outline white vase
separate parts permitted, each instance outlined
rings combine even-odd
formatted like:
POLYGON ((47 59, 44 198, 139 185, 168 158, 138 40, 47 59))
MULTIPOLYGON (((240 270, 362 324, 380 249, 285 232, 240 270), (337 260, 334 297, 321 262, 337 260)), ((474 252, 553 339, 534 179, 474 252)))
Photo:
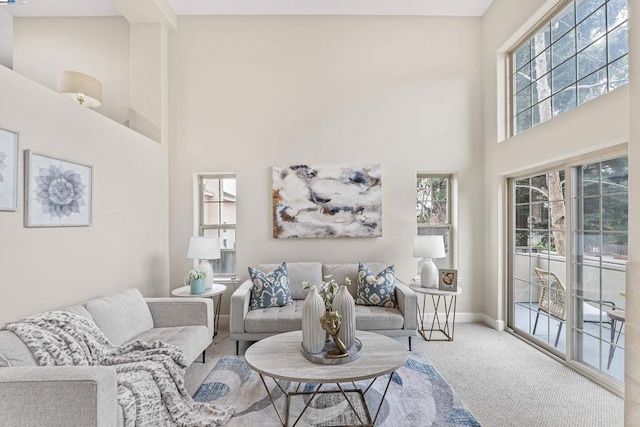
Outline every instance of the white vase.
POLYGON ((340 287, 333 300, 332 307, 333 310, 338 312, 342 318, 341 326, 337 336, 344 344, 348 350, 353 344, 355 339, 356 323, 355 303, 354 299, 348 290, 347 286, 343 284, 340 287))
POLYGON ((427 288, 438 288, 438 269, 437 267, 431 258, 425 258, 424 262, 421 269, 421 286, 427 288))
POLYGON ((321 324, 320 319, 325 311, 325 303, 315 287, 312 287, 303 304, 302 311, 302 346, 305 351, 312 354, 320 353, 323 349, 325 344, 326 333, 321 324))

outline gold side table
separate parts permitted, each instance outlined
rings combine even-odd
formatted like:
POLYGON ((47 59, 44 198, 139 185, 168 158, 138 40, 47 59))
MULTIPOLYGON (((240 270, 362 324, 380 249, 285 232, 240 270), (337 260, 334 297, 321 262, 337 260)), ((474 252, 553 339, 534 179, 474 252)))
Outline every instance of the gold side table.
POLYGON ((446 291, 435 288, 426 288, 415 283, 411 283, 410 288, 417 293, 423 295, 423 304, 421 310, 419 304, 417 307, 419 323, 418 331, 425 341, 453 341, 455 329, 455 320, 456 314, 457 296, 462 293, 462 288, 458 286, 456 291, 446 291), (428 324, 427 297, 430 296, 434 307, 433 317, 429 328, 425 328, 425 323, 428 324), (444 335, 444 338, 433 338, 434 331, 444 335), (440 315, 444 315, 444 321, 440 321, 440 315))

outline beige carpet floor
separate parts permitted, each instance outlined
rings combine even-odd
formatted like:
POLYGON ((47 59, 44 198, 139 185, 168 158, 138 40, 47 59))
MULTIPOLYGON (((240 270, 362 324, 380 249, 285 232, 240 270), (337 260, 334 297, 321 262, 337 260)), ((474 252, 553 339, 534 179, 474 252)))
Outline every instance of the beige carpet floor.
MULTIPOLYGON (((623 426, 623 400, 608 391, 507 333, 496 331, 482 324, 456 324, 454 342, 426 342, 419 336, 413 339, 413 351, 426 351, 430 360, 461 398, 484 427, 500 426, 609 427, 623 426)), ((219 334, 207 351, 206 363, 195 362, 187 371, 186 380, 188 390, 193 394, 204 380, 219 356, 235 354, 235 343, 228 338, 228 326, 221 322, 219 334)), ((406 339, 398 340, 406 343, 406 339)), ((244 349, 241 345, 241 355, 244 349)))

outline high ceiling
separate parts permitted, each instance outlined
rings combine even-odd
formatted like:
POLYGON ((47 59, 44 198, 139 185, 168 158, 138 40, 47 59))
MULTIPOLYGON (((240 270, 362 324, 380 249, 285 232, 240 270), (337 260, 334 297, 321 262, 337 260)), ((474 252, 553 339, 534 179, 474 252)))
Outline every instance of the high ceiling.
MULTIPOLYGON (((493 0, 167 0, 178 15, 368 15, 415 16, 482 16, 493 0)), ((110 0, 28 0, 26 5, 1 5, 0 11, 4 11, 15 17, 116 16, 121 15, 110 0)))

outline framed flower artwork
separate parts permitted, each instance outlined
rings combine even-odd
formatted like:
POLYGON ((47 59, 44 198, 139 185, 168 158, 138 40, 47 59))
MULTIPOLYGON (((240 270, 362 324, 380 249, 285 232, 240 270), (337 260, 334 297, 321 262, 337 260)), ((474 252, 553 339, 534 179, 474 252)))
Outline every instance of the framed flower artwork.
POLYGON ((92 201, 92 167, 69 161, 55 158, 25 150, 25 227, 88 226, 91 225, 92 201))
POLYGON ((4 129, 0 129, 0 211, 17 211, 18 178, 18 134, 4 129))

